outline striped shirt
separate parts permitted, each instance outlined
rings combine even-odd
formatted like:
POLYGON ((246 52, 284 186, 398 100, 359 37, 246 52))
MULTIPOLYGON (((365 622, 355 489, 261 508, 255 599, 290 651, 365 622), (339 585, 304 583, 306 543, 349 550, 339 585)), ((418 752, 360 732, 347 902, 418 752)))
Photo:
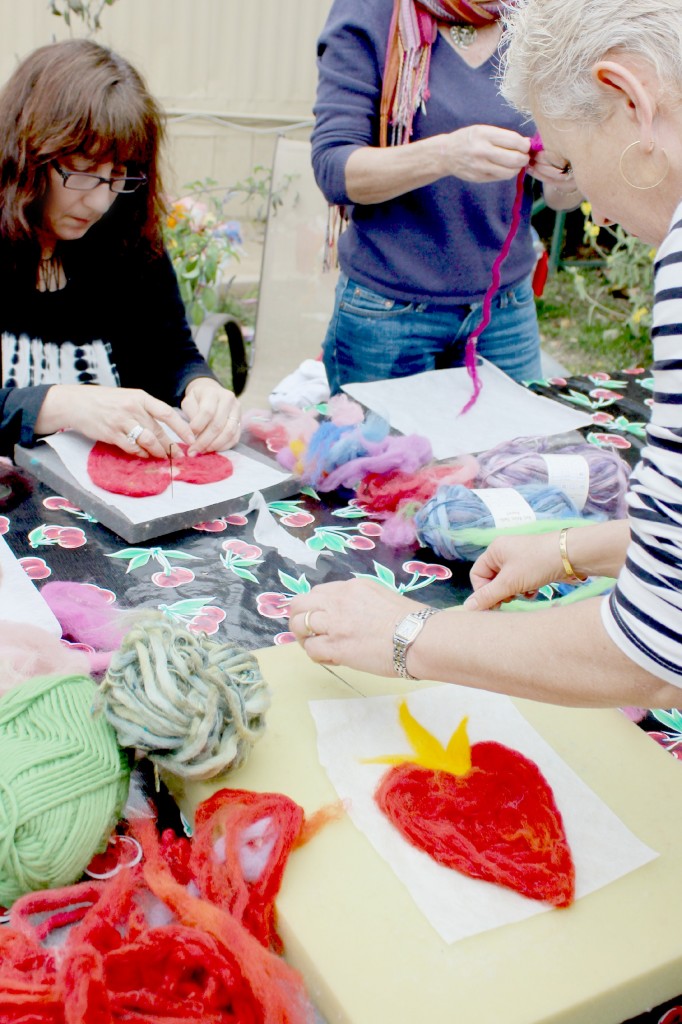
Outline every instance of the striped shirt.
POLYGON ((631 539, 625 564, 612 594, 602 605, 604 625, 611 638, 627 656, 658 678, 682 687, 682 207, 677 208, 669 233, 657 254, 655 266, 655 297, 652 336, 654 352, 654 390, 652 412, 642 457, 631 477, 628 499, 631 539))

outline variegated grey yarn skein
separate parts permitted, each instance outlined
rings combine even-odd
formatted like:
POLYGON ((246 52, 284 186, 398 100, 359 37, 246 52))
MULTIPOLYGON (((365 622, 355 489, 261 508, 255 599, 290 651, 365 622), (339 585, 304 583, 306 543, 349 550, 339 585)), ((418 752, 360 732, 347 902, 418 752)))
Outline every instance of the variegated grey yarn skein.
POLYGON ((109 669, 100 687, 97 704, 115 730, 121 746, 141 750, 157 765, 181 777, 194 780, 207 779, 243 764, 265 726, 265 713, 270 703, 270 695, 254 655, 237 645, 220 643, 193 634, 159 614, 153 613, 140 619, 125 637, 119 650, 114 653, 109 669))

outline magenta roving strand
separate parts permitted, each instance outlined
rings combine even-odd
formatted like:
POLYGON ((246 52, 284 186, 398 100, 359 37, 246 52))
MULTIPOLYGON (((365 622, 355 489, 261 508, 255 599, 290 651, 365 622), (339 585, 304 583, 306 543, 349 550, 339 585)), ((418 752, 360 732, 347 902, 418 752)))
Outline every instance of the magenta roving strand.
MULTIPOLYGON (((517 177, 516 190, 509 230, 502 247, 494 262, 491 273, 491 282, 483 299, 481 320, 467 340, 465 351, 465 364, 473 385, 473 394, 460 411, 460 415, 466 412, 475 404, 481 389, 481 384, 476 365, 476 349, 478 339, 490 322, 493 299, 500 286, 502 265, 508 255, 521 223, 521 214, 523 201, 524 183, 527 168, 523 167, 517 177)), ((535 134, 531 140, 530 149, 531 154, 540 152, 543 147, 539 135, 535 134)))

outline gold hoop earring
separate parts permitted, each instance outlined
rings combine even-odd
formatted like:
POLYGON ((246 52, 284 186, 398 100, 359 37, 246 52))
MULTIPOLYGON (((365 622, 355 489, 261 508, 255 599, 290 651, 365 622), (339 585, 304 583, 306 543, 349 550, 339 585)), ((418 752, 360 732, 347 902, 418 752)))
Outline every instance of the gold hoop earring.
POLYGON ((641 144, 640 140, 636 140, 626 147, 623 151, 620 158, 619 165, 620 173, 623 179, 631 188, 642 191, 650 190, 661 185, 668 175, 670 167, 669 159, 665 148, 660 149, 666 160, 666 167, 664 173, 656 182, 644 186, 636 184, 628 178, 624 170, 623 166, 625 158, 629 151, 641 144))

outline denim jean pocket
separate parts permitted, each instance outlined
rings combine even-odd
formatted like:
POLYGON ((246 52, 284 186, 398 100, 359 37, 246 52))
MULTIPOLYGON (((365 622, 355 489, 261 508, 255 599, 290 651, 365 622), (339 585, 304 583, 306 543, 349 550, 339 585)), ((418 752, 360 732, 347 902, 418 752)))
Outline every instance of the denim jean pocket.
POLYGON ((387 297, 350 280, 345 289, 340 305, 340 309, 347 313, 351 313, 365 317, 390 317, 415 310, 414 303, 397 300, 387 297))
POLYGON ((534 303, 535 299, 532 287, 528 281, 525 281, 515 288, 508 291, 506 294, 508 298, 508 304, 513 308, 522 308, 534 303))

